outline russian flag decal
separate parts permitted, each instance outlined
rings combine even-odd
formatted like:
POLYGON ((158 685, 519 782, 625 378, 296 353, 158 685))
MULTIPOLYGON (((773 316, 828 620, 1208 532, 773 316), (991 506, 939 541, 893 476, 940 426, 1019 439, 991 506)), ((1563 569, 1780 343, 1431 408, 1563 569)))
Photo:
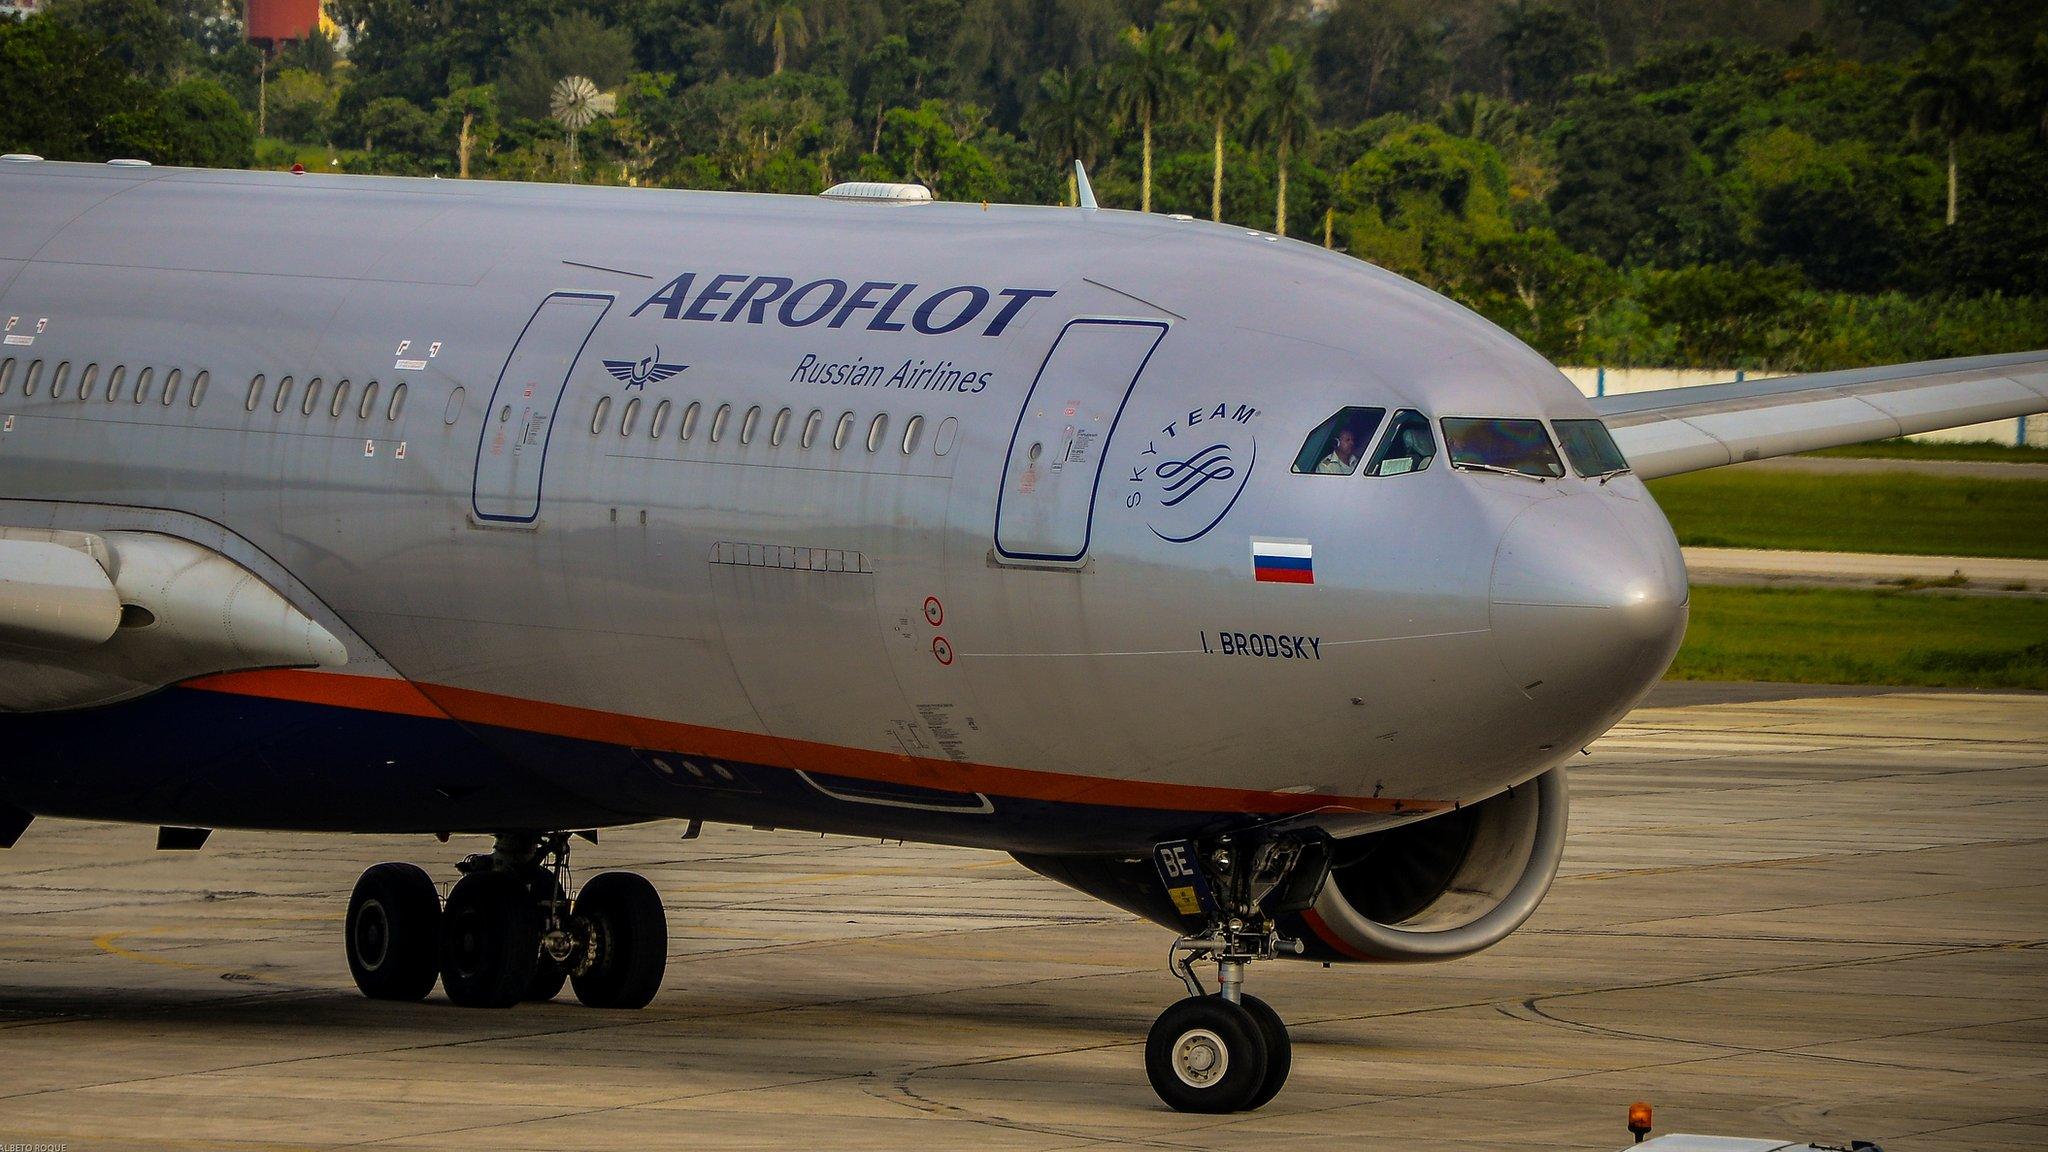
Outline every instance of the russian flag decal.
POLYGON ((1256 581, 1304 584, 1313 584, 1312 545, 1305 539, 1269 539, 1251 538, 1252 562, 1256 581))

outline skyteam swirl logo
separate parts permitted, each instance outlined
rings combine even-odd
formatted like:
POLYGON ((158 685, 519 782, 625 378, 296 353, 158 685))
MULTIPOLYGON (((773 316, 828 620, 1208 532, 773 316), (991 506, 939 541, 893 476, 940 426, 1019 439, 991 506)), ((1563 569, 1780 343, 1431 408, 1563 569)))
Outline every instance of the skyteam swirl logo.
POLYGON ((1183 413, 1152 434, 1125 468, 1125 506, 1143 516, 1148 528, 1161 540, 1178 544, 1200 539, 1218 526, 1234 507, 1249 482, 1257 461, 1257 444, 1253 426, 1262 413, 1257 407, 1225 401, 1183 413))

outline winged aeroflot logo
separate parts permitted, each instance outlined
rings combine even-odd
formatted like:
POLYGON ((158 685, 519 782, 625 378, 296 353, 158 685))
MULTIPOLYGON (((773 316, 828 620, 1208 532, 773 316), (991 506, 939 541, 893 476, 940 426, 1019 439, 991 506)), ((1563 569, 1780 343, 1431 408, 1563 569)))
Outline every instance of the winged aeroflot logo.
POLYGON ((689 365, 660 362, 660 350, 658 344, 652 356, 635 361, 605 359, 603 363, 609 373, 628 387, 643 389, 650 383, 661 383, 684 371, 689 365))

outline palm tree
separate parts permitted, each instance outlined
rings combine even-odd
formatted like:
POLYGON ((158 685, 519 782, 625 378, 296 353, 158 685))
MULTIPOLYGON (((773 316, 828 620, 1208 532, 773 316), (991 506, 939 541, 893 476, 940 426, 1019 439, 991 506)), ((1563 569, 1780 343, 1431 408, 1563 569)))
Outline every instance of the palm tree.
POLYGON ((1985 121, 1993 102, 1996 83, 1989 70, 1951 42, 1938 41, 1929 48, 1920 67, 1908 78, 1903 91, 1909 100, 1916 129, 1931 125, 1941 132, 1947 144, 1947 202, 1945 224, 1952 227, 1958 219, 1958 144, 1961 137, 1985 121))
POLYGON ((790 46, 801 48, 808 46, 811 32, 810 20, 805 8, 794 0, 728 0, 723 10, 726 17, 735 22, 759 44, 773 45, 773 65, 771 75, 778 75, 784 70, 790 46))
POLYGON ((1047 70, 1039 79, 1040 96, 1025 118, 1025 128, 1036 145, 1045 152, 1056 156, 1065 167, 1069 186, 1068 203, 1078 204, 1078 186, 1074 163, 1092 158, 1103 139, 1098 92, 1091 76, 1074 76, 1069 69, 1047 70))
POLYGON ((1125 52, 1108 70, 1107 94, 1122 122, 1140 127, 1142 140, 1141 212, 1151 211, 1153 136, 1154 121, 1170 112, 1183 98, 1187 85, 1187 70, 1174 45, 1176 33, 1171 25, 1157 25, 1143 33, 1133 26, 1124 32, 1125 52))
POLYGON ((1318 103, 1302 61, 1286 48, 1276 45, 1269 50, 1267 62, 1256 79, 1252 96, 1253 118, 1250 126, 1254 137, 1274 143, 1277 155, 1276 233, 1285 236, 1287 229, 1287 183, 1290 152, 1306 143, 1313 129, 1313 117, 1318 103))
POLYGON ((1199 82, 1194 98, 1198 109, 1210 117, 1213 131, 1212 221, 1221 222, 1225 132, 1226 123, 1242 109, 1251 89, 1254 73, 1242 60, 1237 38, 1234 32, 1213 30, 1195 45, 1195 72, 1199 82))

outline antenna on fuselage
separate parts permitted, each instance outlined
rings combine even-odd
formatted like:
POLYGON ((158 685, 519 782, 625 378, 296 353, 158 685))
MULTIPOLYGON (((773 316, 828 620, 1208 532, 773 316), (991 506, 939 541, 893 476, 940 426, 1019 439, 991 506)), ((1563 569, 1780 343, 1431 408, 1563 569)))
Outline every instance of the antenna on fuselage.
POLYGON ((1074 165, 1078 203, 1079 208, 1086 210, 1095 210, 1099 207, 1083 163, 1076 159, 1074 165))

